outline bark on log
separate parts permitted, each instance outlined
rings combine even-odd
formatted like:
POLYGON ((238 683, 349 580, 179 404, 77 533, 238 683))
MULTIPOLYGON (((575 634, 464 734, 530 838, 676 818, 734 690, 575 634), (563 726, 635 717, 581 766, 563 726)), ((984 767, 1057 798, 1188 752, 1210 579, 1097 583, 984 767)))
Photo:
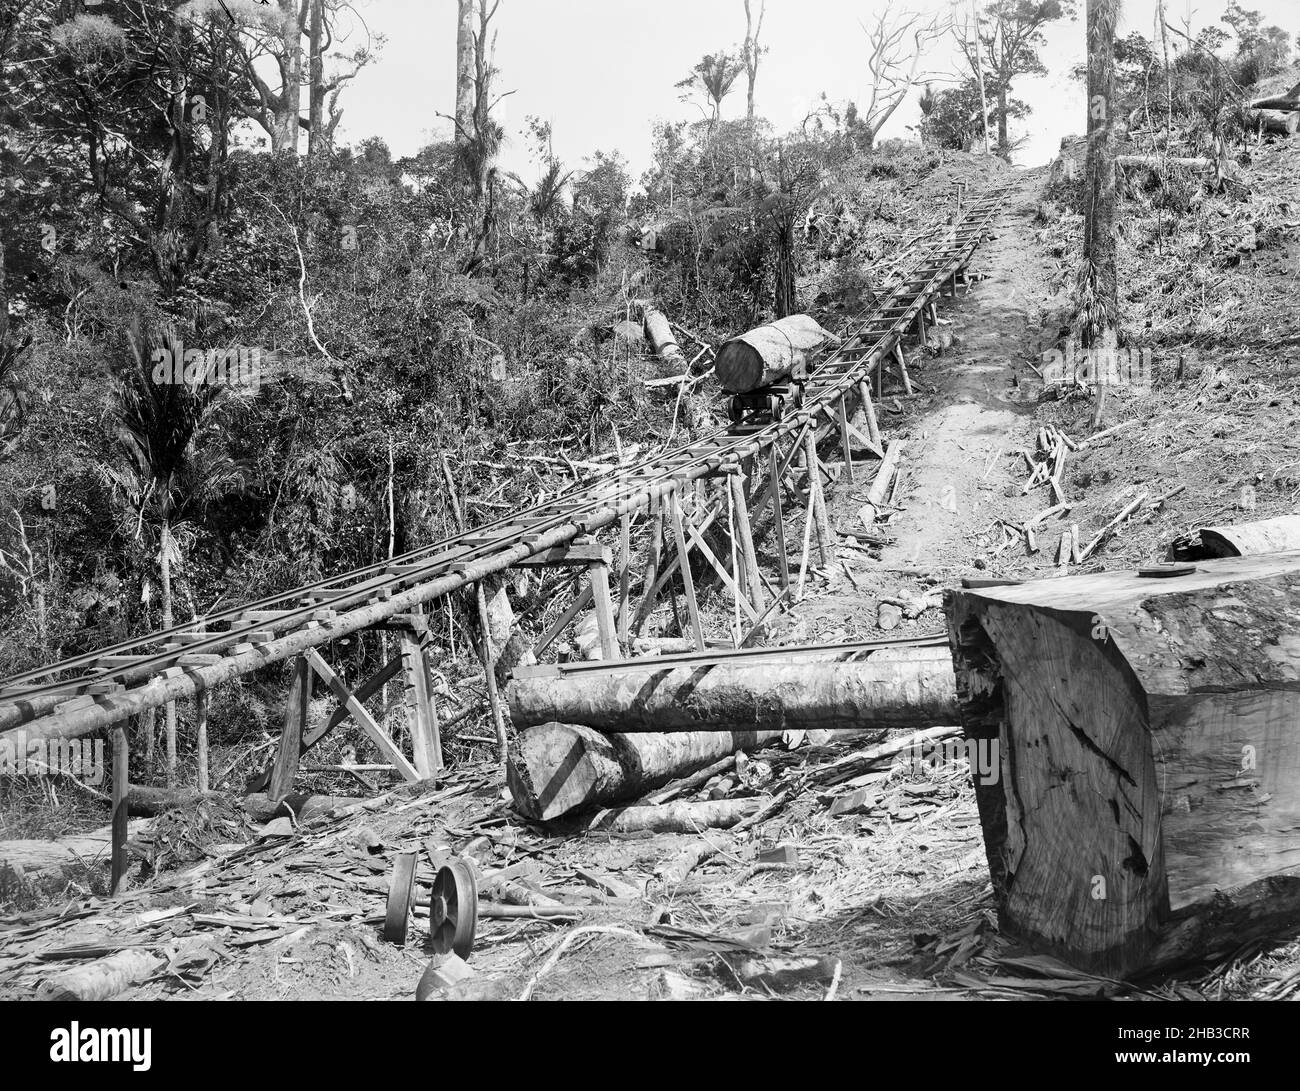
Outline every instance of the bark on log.
POLYGON ((642 309, 645 334, 656 354, 663 363, 672 367, 675 373, 684 373, 688 367, 688 362, 674 336, 669 322, 662 312, 647 306, 642 309))
MULTIPOLYGON (((85 833, 56 840, 31 839, 0 841, 0 871, 9 870, 28 879, 34 879, 46 874, 99 865, 108 866, 110 862, 112 839, 112 826, 105 826, 85 833)), ((146 820, 128 823, 128 840, 139 837, 151 824, 146 820)))
POLYGON ((327 795, 314 795, 306 793, 294 793, 281 800, 273 800, 263 792, 244 796, 240 804, 247 815, 256 821, 266 823, 278 817, 290 817, 290 810, 299 823, 306 822, 335 808, 350 806, 364 801, 359 798, 327 795))
POLYGON ((755 749, 781 738, 781 731, 693 732, 674 734, 607 735, 589 727, 558 723, 547 723, 520 731, 511 746, 506 778, 516 809, 529 818, 546 822, 584 805, 606 805, 634 799, 677 778, 700 769, 735 751, 755 749))
POLYGON ((1293 111, 1300 110, 1300 82, 1281 95, 1257 100, 1249 104, 1252 109, 1267 109, 1293 111))
MULTIPOLYGON (((245 796, 238 802, 248 816, 257 822, 267 822, 276 817, 289 817, 291 812, 300 821, 306 821, 338 806, 345 806, 358 802, 359 798, 305 793, 294 793, 277 802, 264 793, 253 793, 245 796)), ((128 794, 128 813, 133 816, 152 817, 171 809, 192 808, 202 802, 215 802, 233 797, 214 791, 202 793, 190 788, 170 789, 149 786, 131 785, 128 794)))
POLYGON ((135 817, 153 817, 171 809, 190 809, 202 802, 215 802, 227 797, 216 791, 201 792, 196 789, 188 788, 171 789, 138 785, 129 785, 127 799, 128 815, 135 817))
POLYGON ((632 806, 598 812, 584 827, 588 832, 627 833, 645 831, 660 833, 693 833, 703 829, 728 829, 761 810, 770 800, 766 796, 646 806, 632 806))
POLYGON ((866 503, 858 512, 859 518, 865 528, 872 528, 888 498, 892 479, 898 468, 905 445, 905 441, 897 438, 890 441, 885 455, 868 490, 866 503))
POLYGON ((1253 131, 1257 131, 1262 127, 1263 131, 1289 137, 1295 135, 1300 126, 1300 107, 1293 107, 1288 111, 1268 109, 1253 109, 1247 112, 1248 123, 1253 131))
POLYGON ((1198 562, 1194 573, 1155 580, 1120 572, 950 592, 946 604, 966 739, 997 743, 1000 778, 975 787, 994 886, 1006 928, 1086 969, 1124 977, 1236 944, 1231 930, 1248 927, 1255 936, 1300 925, 1300 883, 1276 877, 1300 869, 1300 602, 1300 551, 1198 562))
POLYGON ((756 328, 725 342, 718 351, 715 360, 715 373, 723 390, 733 393, 744 393, 776 382, 803 369, 810 354, 824 345, 838 342, 836 335, 824 329, 810 316, 793 315, 756 328))
POLYGON ((1187 561, 1236 556, 1244 556, 1300 549, 1300 516, 1292 515, 1231 526, 1203 527, 1187 538, 1176 539, 1169 547, 1168 555, 1170 560, 1187 561))
POLYGON ((803 656, 782 661, 778 656, 701 666, 621 663, 617 669, 513 679, 507 692, 513 724, 521 728, 552 722, 583 725, 616 732, 699 732, 702 727, 722 731, 782 731, 788 728, 857 730, 956 723, 957 709, 951 659, 944 646, 883 648, 846 662, 820 661, 803 656))
POLYGON ((1215 168, 1215 160, 1205 157, 1167 157, 1140 155, 1117 155, 1115 159, 1116 166, 1126 168, 1145 168, 1155 171, 1168 164, 1199 172, 1212 172, 1215 168))
POLYGON ((63 971, 43 980, 37 988, 36 999, 44 1001, 100 1001, 109 999, 146 980, 166 965, 166 960, 142 950, 127 949, 117 952, 107 957, 73 969, 63 971))

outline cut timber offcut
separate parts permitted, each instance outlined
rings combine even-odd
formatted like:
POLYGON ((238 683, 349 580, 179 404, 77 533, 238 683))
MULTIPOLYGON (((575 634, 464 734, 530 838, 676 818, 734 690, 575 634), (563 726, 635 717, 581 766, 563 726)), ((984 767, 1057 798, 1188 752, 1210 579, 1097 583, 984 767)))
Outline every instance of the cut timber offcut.
POLYGON ((725 342, 718 351, 715 362, 715 373, 722 388, 730 393, 744 393, 775 383, 802 368, 810 354, 822 346, 840 340, 807 315, 793 315, 756 328, 725 342))
POLYGON ((512 722, 518 728, 553 722, 584 725, 615 732, 782 731, 788 728, 843 730, 906 728, 955 722, 957 713, 951 658, 944 646, 900 647, 848 654, 829 652, 824 660, 793 655, 783 660, 778 651, 758 659, 672 666, 622 662, 612 669, 514 678, 507 692, 512 722))
POLYGON ((1127 976, 1300 926, 1300 551, 1201 561, 1190 574, 1160 580, 1116 572, 950 592, 945 600, 966 738, 996 741, 1001 762, 997 782, 975 786, 994 887, 1007 928, 1086 969, 1127 976))

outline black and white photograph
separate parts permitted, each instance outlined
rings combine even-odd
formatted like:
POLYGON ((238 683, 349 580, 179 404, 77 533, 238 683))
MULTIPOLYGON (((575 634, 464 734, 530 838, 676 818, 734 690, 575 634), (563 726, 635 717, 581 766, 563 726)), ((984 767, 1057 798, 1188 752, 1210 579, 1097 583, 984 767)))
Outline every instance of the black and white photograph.
MULTIPOLYGON (((26 1046, 41 1065, 106 1063, 136 1074, 194 1071, 181 1002, 869 1001, 873 1036, 955 1009, 968 1032, 1072 1064, 1037 1027, 1076 1025, 1099 1068, 1251 1068, 1271 1042, 1255 1021, 1300 996, 1300 14, 1293 0, 0 0, 0 1003, 41 1029, 26 1046)), ((528 1020, 399 1016, 336 1004, 314 1035, 419 1041, 477 1025, 484 1062, 528 1020)), ((568 1048, 662 1048, 668 1020, 609 1038, 600 1017, 563 1031, 568 1048)), ((772 1056, 752 1021, 691 1035, 698 1049, 772 1056)), ((808 1019, 788 1042, 846 1037, 830 1009, 782 1008, 808 1019)))

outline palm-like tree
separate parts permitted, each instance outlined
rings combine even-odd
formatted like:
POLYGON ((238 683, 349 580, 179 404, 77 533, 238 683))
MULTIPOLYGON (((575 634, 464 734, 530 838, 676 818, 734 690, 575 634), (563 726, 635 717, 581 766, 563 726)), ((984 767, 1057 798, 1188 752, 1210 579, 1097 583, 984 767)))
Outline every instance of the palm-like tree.
MULTIPOLYGON (((174 330, 148 331, 136 326, 128 333, 129 359, 114 380, 108 408, 108 423, 113 432, 113 459, 99 463, 100 475, 127 508, 124 530, 157 558, 163 629, 174 624, 172 572, 184 560, 176 532, 201 520, 209 504, 244 487, 244 468, 228 451, 220 426, 230 410, 251 393, 251 387, 213 381, 212 365, 173 375, 157 367, 160 361, 182 361, 185 348, 174 330)), ((176 720, 174 703, 166 706, 167 784, 175 784, 176 720)))
POLYGON ((706 54, 694 67, 689 76, 677 84, 677 88, 702 94, 711 111, 709 128, 711 133, 720 119, 722 102, 732 90, 736 81, 745 68, 742 60, 724 50, 716 54, 706 54))

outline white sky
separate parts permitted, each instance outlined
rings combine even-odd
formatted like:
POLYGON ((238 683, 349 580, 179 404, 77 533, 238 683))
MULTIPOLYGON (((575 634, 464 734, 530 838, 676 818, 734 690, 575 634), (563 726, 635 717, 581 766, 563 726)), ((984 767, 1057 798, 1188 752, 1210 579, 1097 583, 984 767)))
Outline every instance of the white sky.
MULTIPOLYGON (((629 161, 635 179, 649 163, 650 130, 654 119, 699 118, 696 108, 679 101, 675 85, 704 53, 739 46, 745 31, 743 0, 502 0, 497 14, 499 90, 515 90, 497 109, 508 136, 502 155, 505 168, 531 174, 523 132, 525 115, 533 114, 553 122, 555 154, 572 168, 597 149, 619 149, 629 161)), ((435 114, 453 112, 456 0, 353 0, 369 27, 389 39, 380 55, 343 94, 342 142, 378 134, 397 156, 411 154, 435 136, 447 137, 451 126, 435 114)), ((824 90, 836 103, 852 97, 862 104, 870 93, 862 23, 881 11, 885 0, 768 0, 762 39, 771 49, 763 59, 756 90, 756 110, 782 132, 798 124, 824 90)), ((1062 135, 1083 132, 1085 96, 1068 71, 1084 57, 1083 0, 1078 17, 1050 25, 1043 57, 1051 75, 1019 83, 1014 92, 1034 108, 1020 128, 1029 138, 1018 159, 1024 166, 1046 162, 1054 155, 1062 135)), ((1199 27, 1219 20, 1228 0, 1166 0, 1171 22, 1199 27)), ((1300 4, 1295 0, 1245 0, 1244 5, 1292 33, 1300 32, 1300 4)), ((1152 38, 1156 0, 1125 0, 1120 32, 1135 29, 1152 38)), ((906 136, 919 118, 915 91, 893 116, 883 136, 906 136)), ((922 67, 951 74, 957 67, 952 44, 936 45, 922 67)), ((724 118, 744 115, 744 76, 724 103, 724 118)), ((914 11, 951 10, 950 0, 909 0, 914 11)))

